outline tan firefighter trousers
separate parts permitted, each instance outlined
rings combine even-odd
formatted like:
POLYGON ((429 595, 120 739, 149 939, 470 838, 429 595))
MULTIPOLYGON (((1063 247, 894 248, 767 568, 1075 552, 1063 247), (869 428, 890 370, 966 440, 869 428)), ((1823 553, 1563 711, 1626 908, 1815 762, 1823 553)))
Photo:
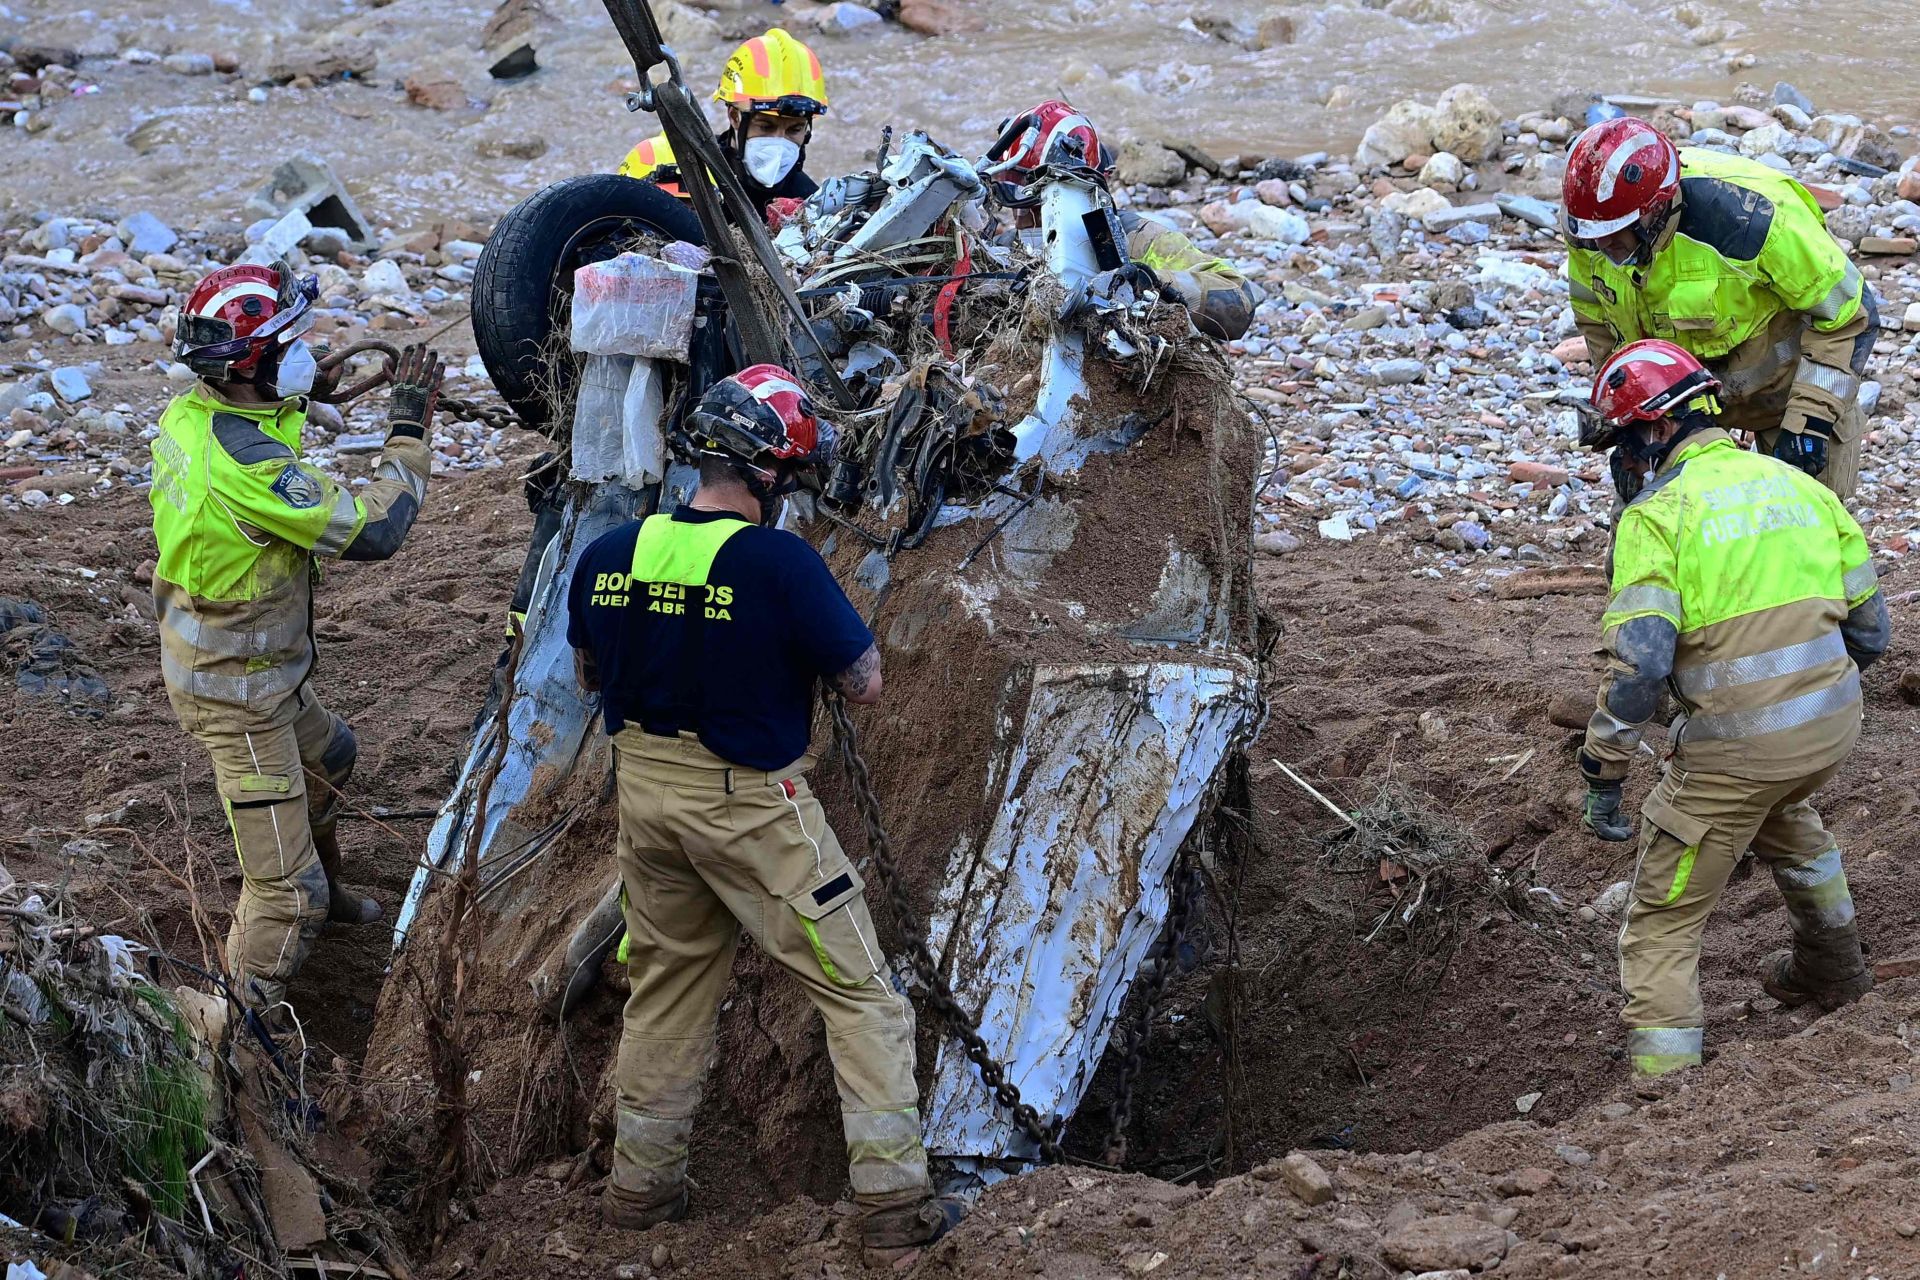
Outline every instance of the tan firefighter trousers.
POLYGON ((777 775, 732 767, 692 738, 651 736, 633 725, 615 736, 620 820, 616 858, 624 890, 630 987, 617 1063, 618 1104, 612 1190, 640 1207, 676 1199, 684 1187, 692 1121, 715 1045, 715 1020, 742 926, 766 953, 794 975, 823 1018, 840 1097, 852 1188, 861 1203, 881 1206, 918 1200, 930 1193, 914 1072, 913 1006, 891 986, 859 878, 802 776, 810 756, 777 775))
MULTIPOLYGON (((226 966, 241 998, 265 1010, 286 999, 286 986, 304 962, 328 915, 328 882, 316 848, 316 832, 327 838, 337 817, 336 788, 345 783, 355 760, 355 742, 343 719, 328 712, 305 686, 296 692, 297 710, 291 723, 276 727, 230 728, 198 728, 193 735, 209 753, 242 868, 243 885, 228 938, 226 966)), ((229 716, 203 716, 205 722, 229 721, 229 716)))
POLYGON ((1740 855, 1750 847, 1771 874, 1788 907, 1796 958, 1808 972, 1822 976, 1862 965, 1852 904, 1838 849, 1809 800, 1840 766, 1835 764, 1798 779, 1767 783, 1670 767, 1643 804, 1639 855, 1619 944, 1629 1055, 1637 1073, 1658 1074, 1700 1063, 1705 1022, 1697 971, 1705 925, 1740 855))

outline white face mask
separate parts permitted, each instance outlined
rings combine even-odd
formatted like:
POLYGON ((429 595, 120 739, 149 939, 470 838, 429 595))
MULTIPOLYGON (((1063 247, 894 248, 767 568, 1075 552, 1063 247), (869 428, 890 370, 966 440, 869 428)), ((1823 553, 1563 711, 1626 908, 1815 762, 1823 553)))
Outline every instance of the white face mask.
POLYGON ((308 394, 312 390, 317 373, 317 363, 305 341, 297 340, 285 349, 279 360, 270 394, 276 399, 286 399, 308 394))
POLYGON ((771 188, 783 180, 791 171, 799 159, 801 149, 798 144, 784 138, 762 137, 746 140, 743 153, 744 164, 750 176, 762 186, 771 188))

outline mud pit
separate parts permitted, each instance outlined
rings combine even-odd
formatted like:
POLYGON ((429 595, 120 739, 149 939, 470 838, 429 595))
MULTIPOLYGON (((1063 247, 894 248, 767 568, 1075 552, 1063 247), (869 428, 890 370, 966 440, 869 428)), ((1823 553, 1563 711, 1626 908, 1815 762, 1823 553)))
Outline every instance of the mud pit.
MULTIPOLYGON (((977 1218, 922 1267, 973 1275, 1114 1273, 1140 1254, 1170 1253, 1163 1274, 1236 1274, 1347 1253, 1364 1276, 1401 1201, 1431 1212, 1521 1210, 1506 1274, 1563 1274, 1570 1242, 1588 1266, 1638 1264, 1655 1274, 1691 1274, 1689 1260, 1751 1275, 1831 1229, 1863 1252, 1851 1273, 1900 1276, 1918 1151, 1904 1105, 1913 1057, 1898 1029, 1917 1012, 1912 982, 1891 983, 1857 1010, 1819 1021, 1751 1004, 1753 965, 1786 931, 1776 895, 1762 877, 1735 884, 1709 931, 1704 974, 1714 1061, 1682 1094, 1649 1107, 1632 1095, 1619 1061, 1610 923, 1546 909, 1530 922, 1489 910, 1470 917, 1444 967, 1362 938, 1387 900, 1367 877, 1334 872, 1322 855, 1333 821, 1269 762, 1283 760, 1349 808, 1389 776, 1465 821, 1500 866, 1530 866, 1572 906, 1628 874, 1631 855, 1576 831, 1570 732, 1546 718, 1556 697, 1586 697, 1596 597, 1494 600, 1419 578, 1386 552, 1317 546, 1254 566, 1257 600, 1282 633, 1270 675, 1271 717, 1250 754, 1253 842, 1240 859, 1224 848, 1209 885, 1211 903, 1240 883, 1237 920, 1214 907, 1152 1040, 1132 1134, 1136 1165, 1179 1186, 1076 1169, 1050 1171, 989 1193, 977 1218), (1295 1148, 1311 1148, 1347 1199, 1309 1212, 1273 1182, 1234 1176, 1295 1148), (1502 1196, 1499 1180, 1533 1164, 1553 1171, 1552 1190, 1532 1198, 1502 1196), (1421 732, 1422 713, 1443 716, 1452 735, 1436 743, 1421 732)), ((829 1238, 841 1166, 829 1072, 813 1024, 754 956, 737 968, 718 1084, 697 1126, 695 1218, 635 1239, 598 1228, 592 1121, 618 1015, 618 975, 558 1040, 526 1020, 524 988, 501 985, 475 1004, 476 1026, 490 1043, 474 1093, 491 1188, 468 1206, 429 1274, 603 1273, 665 1247, 671 1265, 754 1275, 818 1274, 855 1265, 829 1238), (585 1249, 577 1265, 544 1249, 585 1249), (522 1094, 521 1065, 542 1087, 522 1094)), ((194 956, 186 894, 141 856, 140 842, 182 871, 181 815, 211 923, 220 930, 237 887, 201 762, 183 750, 154 673, 151 625, 127 615, 147 510, 134 494, 0 517, 0 534, 29 553, 0 563, 0 593, 39 599, 116 692, 114 710, 92 722, 0 688, 6 864, 21 879, 68 876, 94 917, 194 956), (112 827, 87 833, 85 814, 111 812, 141 797, 112 827)), ((360 803, 430 808, 444 791, 496 652, 496 626, 523 538, 520 499, 505 475, 442 484, 422 519, 423 553, 322 589, 322 695, 356 721, 371 765, 355 782, 360 803), (463 622, 457 640, 413 602, 442 596, 463 622)), ((1822 805, 1847 850, 1865 934, 1880 957, 1905 955, 1920 937, 1920 908, 1904 860, 1919 810, 1906 760, 1914 716, 1893 687, 1916 645, 1898 630, 1893 653, 1867 676, 1868 732, 1822 805)), ((329 933, 296 991, 313 1037, 353 1059, 365 1036, 385 942, 329 933)), ((357 1067, 367 1103, 342 1119, 383 1158, 358 1175, 396 1207, 420 1177, 404 1144, 380 1141, 424 1113, 426 1081, 357 1067)), ((549 864, 545 912, 521 916, 550 945, 568 911, 596 895, 606 873, 612 814, 600 805, 549 864)), ((348 847, 389 902, 403 885, 417 847, 356 823, 348 847)), ((1085 1102, 1069 1148, 1098 1154, 1111 1060, 1085 1102)), ((930 751, 895 756, 883 785, 939 789, 930 751)), ((1893 595, 1920 585, 1909 569, 1886 580, 1893 595)))

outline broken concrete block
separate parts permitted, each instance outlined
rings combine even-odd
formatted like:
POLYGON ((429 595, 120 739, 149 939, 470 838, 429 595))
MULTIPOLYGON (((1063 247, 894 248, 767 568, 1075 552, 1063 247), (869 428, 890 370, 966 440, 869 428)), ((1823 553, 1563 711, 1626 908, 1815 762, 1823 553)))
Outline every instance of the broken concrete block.
POLYGON ((304 214, 312 226, 335 227, 345 232, 356 252, 373 247, 373 230, 346 189, 324 161, 309 153, 299 153, 277 166, 267 184, 248 200, 246 208, 256 214, 278 218, 295 211, 304 214))

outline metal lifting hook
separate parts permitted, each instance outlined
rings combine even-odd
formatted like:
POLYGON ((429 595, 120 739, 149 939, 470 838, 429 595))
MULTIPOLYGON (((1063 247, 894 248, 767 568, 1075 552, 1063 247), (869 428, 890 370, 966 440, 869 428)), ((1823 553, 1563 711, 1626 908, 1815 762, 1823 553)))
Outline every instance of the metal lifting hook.
POLYGON ((320 402, 337 405, 349 403, 390 382, 400 354, 399 348, 390 343, 372 340, 352 344, 338 351, 331 351, 317 363, 318 370, 325 375, 341 368, 347 361, 357 355, 372 352, 383 356, 382 366, 362 381, 343 388, 337 388, 327 395, 314 395, 313 399, 320 402))

